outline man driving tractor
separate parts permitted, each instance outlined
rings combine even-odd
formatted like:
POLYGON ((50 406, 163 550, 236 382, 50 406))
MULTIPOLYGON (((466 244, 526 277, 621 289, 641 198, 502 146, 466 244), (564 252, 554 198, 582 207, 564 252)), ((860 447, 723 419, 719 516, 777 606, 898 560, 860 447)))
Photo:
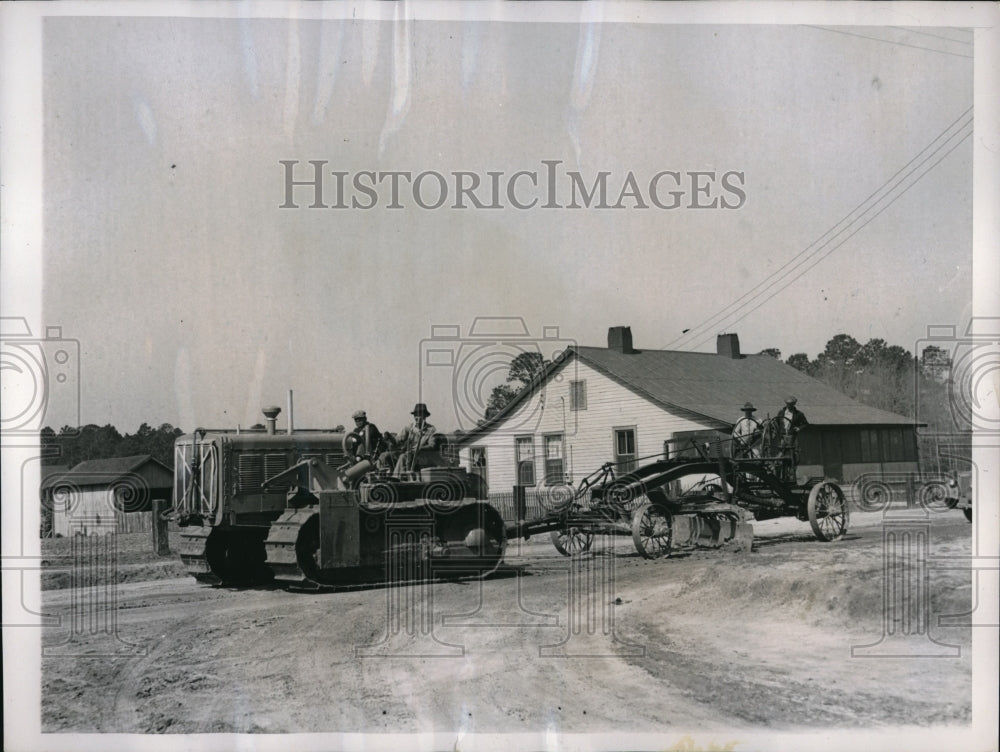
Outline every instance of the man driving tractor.
POLYGON ((413 423, 404 428, 397 436, 398 449, 400 453, 396 463, 394 474, 398 476, 402 472, 417 470, 417 457, 421 450, 436 448, 435 442, 436 428, 426 420, 430 413, 425 403, 417 403, 411 413, 414 419, 413 423))
POLYGON ((378 428, 367 420, 367 416, 365 410, 358 410, 352 416, 356 427, 349 435, 349 446, 353 447, 352 451, 355 456, 355 461, 366 459, 374 460, 378 455, 381 449, 382 437, 378 428))

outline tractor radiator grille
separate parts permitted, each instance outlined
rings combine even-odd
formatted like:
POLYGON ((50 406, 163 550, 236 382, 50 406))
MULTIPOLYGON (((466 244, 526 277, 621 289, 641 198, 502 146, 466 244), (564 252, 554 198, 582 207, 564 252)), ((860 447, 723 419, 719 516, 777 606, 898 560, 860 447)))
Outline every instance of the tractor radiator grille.
POLYGON ((254 454, 240 454, 237 463, 239 476, 238 487, 238 492, 242 493, 260 491, 265 476, 262 456, 254 454))
MULTIPOLYGON (((264 473, 265 479, 270 478, 288 469, 289 466, 287 456, 283 453, 269 453, 264 455, 264 473)), ((272 487, 277 490, 287 490, 289 486, 287 481, 275 483, 272 487)))

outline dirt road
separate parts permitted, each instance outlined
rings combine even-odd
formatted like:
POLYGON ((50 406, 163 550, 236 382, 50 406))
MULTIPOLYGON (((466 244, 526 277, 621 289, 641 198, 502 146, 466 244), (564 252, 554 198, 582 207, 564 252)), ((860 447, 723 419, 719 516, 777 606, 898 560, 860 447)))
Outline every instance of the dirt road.
MULTIPOLYGON (((163 732, 448 731, 482 733, 552 730, 563 733, 615 730, 844 728, 968 723, 971 714, 969 628, 938 626, 938 615, 969 611, 970 573, 929 567, 928 586, 913 597, 929 596, 930 632, 919 622, 889 622, 899 641, 884 640, 883 532, 878 515, 854 515, 850 535, 830 545, 814 541, 806 524, 791 519, 757 524, 752 554, 706 551, 651 562, 637 557, 628 538, 607 539, 579 562, 560 557, 546 540, 513 543, 503 572, 486 582, 451 582, 317 594, 270 589, 236 590, 205 587, 187 578, 120 585, 116 590, 46 592, 45 609, 64 618, 43 636, 42 731, 163 732), (912 657, 863 658, 901 647, 912 657), (94 618, 103 603, 114 623, 94 618)), ((956 512, 936 517, 928 531, 931 556, 969 553, 971 526, 956 512)))

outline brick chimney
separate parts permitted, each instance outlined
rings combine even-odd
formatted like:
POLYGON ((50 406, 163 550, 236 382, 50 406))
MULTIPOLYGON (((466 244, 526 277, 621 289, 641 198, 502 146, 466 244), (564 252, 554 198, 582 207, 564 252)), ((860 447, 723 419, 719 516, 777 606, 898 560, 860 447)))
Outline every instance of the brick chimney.
POLYGON ((609 328, 608 333, 608 349, 616 351, 625 354, 631 354, 635 353, 632 343, 632 337, 630 327, 626 326, 614 326, 609 328))
POLYGON ((717 335, 717 355, 732 359, 740 359, 741 357, 739 341, 737 333, 726 333, 717 335))

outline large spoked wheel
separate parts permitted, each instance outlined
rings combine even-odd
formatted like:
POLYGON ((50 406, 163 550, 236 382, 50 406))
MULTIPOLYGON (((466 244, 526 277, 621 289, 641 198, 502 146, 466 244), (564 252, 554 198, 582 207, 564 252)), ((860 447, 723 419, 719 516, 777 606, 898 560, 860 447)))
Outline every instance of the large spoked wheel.
POLYGON ((830 482, 822 482, 813 487, 808 498, 807 507, 808 518, 813 531, 818 540, 826 542, 839 539, 846 531, 849 519, 848 505, 841 489, 837 484, 830 482))
POLYGON ((655 559, 669 555, 672 545, 672 517, 664 508, 651 503, 647 503, 636 510, 632 520, 632 529, 633 541, 637 550, 644 558, 655 559))
POLYGON ((585 528, 575 527, 569 527, 565 529, 552 531, 550 535, 553 544, 559 553, 565 556, 573 556, 583 554, 590 549, 593 539, 593 533, 585 528))

